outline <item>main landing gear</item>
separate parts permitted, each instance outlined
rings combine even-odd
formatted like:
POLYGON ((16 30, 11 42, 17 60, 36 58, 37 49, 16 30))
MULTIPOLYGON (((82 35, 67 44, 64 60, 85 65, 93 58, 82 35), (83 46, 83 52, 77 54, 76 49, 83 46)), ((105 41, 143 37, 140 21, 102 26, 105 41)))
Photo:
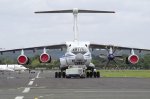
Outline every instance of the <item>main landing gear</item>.
MULTIPOLYGON (((90 73, 88 70, 85 74, 85 77, 81 77, 84 78, 100 78, 100 72, 98 71, 92 71, 94 72, 90 71, 90 73)), ((66 77, 66 73, 64 72, 55 72, 55 78, 72 78, 70 77, 66 77)))
POLYGON ((55 78, 66 78, 66 73, 64 72, 55 72, 55 78))
POLYGON ((96 78, 100 78, 100 72, 99 71, 96 71, 92 72, 86 72, 86 77, 88 78, 92 78, 92 77, 96 78))

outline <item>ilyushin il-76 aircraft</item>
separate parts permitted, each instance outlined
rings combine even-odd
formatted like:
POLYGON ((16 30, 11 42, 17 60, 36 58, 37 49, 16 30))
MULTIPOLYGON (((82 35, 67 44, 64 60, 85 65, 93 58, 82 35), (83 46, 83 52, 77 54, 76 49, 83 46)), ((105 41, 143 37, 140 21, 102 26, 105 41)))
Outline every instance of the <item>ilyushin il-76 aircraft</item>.
POLYGON ((113 61, 116 56, 115 57, 114 53, 116 50, 117 49, 121 49, 130 50, 130 54, 127 58, 127 61, 132 64, 134 64, 138 63, 139 59, 138 55, 135 54, 135 50, 139 50, 139 51, 143 50, 150 51, 147 49, 143 49, 126 47, 118 46, 107 45, 99 44, 92 43, 88 41, 79 41, 78 38, 77 19, 78 13, 116 13, 113 11, 107 11, 89 10, 83 10, 76 8, 74 8, 70 10, 62 10, 44 11, 39 11, 35 12, 36 14, 51 13, 73 13, 74 19, 74 24, 73 28, 74 34, 74 40, 72 41, 54 45, 42 46, 26 48, 15 49, 7 50, 0 51, 1 54, 5 52, 11 52, 20 51, 21 53, 22 54, 17 57, 18 64, 25 65, 23 64, 28 64, 29 60, 29 59, 24 53, 24 51, 29 50, 33 50, 33 53, 35 50, 39 50, 43 49, 43 54, 42 52, 39 58, 39 59, 41 63, 50 63, 51 61, 51 54, 50 56, 47 52, 47 49, 61 49, 65 48, 67 49, 65 54, 64 56, 60 58, 60 72, 55 72, 55 78, 61 78, 61 77, 65 78, 65 77, 67 78, 79 76, 80 77, 93 77, 98 78, 100 77, 100 73, 99 72, 95 70, 95 65, 91 62, 92 58, 91 54, 90 49, 105 49, 108 51, 108 55, 107 57, 109 61, 107 62, 113 61))

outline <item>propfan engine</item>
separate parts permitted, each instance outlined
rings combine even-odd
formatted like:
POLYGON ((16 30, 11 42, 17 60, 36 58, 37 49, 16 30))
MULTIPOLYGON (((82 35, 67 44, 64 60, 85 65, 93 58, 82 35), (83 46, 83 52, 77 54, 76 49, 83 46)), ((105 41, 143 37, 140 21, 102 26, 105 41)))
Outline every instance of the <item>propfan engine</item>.
POLYGON ((115 60, 116 57, 121 58, 122 58, 122 56, 118 56, 114 54, 116 52, 116 48, 115 48, 111 46, 109 47, 111 48, 106 47, 106 49, 108 53, 108 55, 106 57, 108 61, 107 61, 106 65, 107 67, 111 60, 112 61, 113 61, 117 67, 116 63, 117 65, 117 62, 115 60))

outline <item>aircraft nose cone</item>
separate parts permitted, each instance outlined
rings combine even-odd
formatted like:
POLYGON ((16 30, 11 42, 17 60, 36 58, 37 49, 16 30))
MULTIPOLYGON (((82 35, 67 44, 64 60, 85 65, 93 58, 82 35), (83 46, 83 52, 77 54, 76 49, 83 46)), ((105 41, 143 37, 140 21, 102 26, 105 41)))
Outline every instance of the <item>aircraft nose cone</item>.
POLYGON ((82 54, 80 53, 78 53, 75 58, 75 61, 78 62, 78 61, 83 62, 84 60, 84 58, 82 54))

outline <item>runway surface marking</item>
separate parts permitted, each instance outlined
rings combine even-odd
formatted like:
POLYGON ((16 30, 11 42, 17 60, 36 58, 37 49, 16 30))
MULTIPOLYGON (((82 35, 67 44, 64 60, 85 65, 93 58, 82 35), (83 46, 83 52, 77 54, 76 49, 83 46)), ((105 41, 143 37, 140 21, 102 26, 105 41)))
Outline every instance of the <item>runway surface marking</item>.
MULTIPOLYGON (((28 84, 29 86, 33 85, 33 84, 35 80, 35 78, 39 78, 40 72, 40 70, 34 79, 33 77, 29 82, 28 84)), ((23 93, 28 93, 30 91, 30 87, 26 87, 22 92, 23 93)), ((14 99, 23 99, 25 97, 23 96, 18 96, 14 99)))
POLYGON ((33 82, 35 81, 31 81, 27 84, 31 86, 32 84, 33 86, 33 82))
POLYGON ((34 78, 30 80, 34 81, 36 79, 34 78))
MULTIPOLYGON (((33 84, 35 80, 35 78, 39 78, 40 70, 34 79, 33 77, 29 82, 28 84, 29 86, 33 85, 33 84)), ((30 87, 26 87, 22 92, 23 93, 28 93, 30 91, 30 87)), ((25 97, 23 96, 18 96, 14 99, 23 99, 25 97)))
POLYGON ((36 77, 37 78, 39 78, 40 71, 39 71, 36 77))
POLYGON ((27 86, 23 91, 22 93, 28 93, 30 90, 29 86, 28 88, 27 86))
POLYGON ((25 97, 23 96, 19 96, 15 97, 15 99, 23 99, 25 97))

